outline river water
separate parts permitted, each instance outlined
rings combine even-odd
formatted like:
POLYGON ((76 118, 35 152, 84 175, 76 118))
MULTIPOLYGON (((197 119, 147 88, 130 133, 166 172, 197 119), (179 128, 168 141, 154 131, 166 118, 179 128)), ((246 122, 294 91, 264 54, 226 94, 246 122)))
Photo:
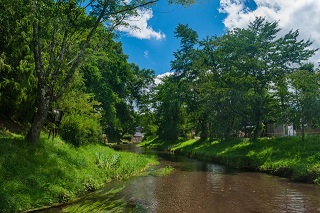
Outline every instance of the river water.
POLYGON ((162 177, 149 176, 145 177, 137 177, 124 182, 117 182, 110 185, 105 189, 100 191, 85 199, 79 201, 74 204, 77 207, 68 206, 59 210, 64 211, 84 212, 88 211, 97 212, 148 212, 167 213, 171 212, 200 213, 204 212, 213 213, 240 213, 259 212, 266 213, 273 212, 277 213, 294 212, 320 212, 320 187, 315 185, 292 182, 286 179, 262 173, 239 170, 212 163, 205 162, 166 152, 158 152, 141 148, 137 148, 129 145, 120 147, 118 149, 134 151, 140 153, 158 155, 161 167, 170 166, 176 168, 170 175, 162 177), (85 208, 86 205, 97 206, 90 208, 85 208))

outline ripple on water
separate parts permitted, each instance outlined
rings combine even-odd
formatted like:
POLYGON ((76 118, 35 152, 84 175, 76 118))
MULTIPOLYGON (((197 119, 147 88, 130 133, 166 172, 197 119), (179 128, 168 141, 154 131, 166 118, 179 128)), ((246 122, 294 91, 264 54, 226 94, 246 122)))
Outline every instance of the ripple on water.
POLYGON ((295 212, 299 213, 304 212, 308 212, 306 201, 307 198, 306 198, 304 194, 293 188, 287 188, 283 187, 279 192, 279 193, 274 196, 272 200, 272 201, 277 207, 281 207, 281 211, 284 212, 295 212))

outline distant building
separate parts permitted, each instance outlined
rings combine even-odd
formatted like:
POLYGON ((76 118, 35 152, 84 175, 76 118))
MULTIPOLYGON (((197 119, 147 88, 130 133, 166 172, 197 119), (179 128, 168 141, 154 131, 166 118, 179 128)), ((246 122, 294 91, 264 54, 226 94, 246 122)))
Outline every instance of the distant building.
POLYGON ((277 137, 290 136, 294 136, 296 135, 296 131, 294 130, 293 125, 281 124, 267 124, 266 131, 266 136, 269 137, 277 137))
POLYGON ((138 143, 142 141, 144 137, 144 134, 142 133, 143 127, 136 127, 136 131, 135 132, 132 136, 131 141, 135 143, 138 143))

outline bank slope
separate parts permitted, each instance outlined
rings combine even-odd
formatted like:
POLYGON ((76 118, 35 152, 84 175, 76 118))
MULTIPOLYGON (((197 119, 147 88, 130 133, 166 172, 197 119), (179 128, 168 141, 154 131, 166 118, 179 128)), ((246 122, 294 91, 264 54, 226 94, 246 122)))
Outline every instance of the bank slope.
POLYGON ((56 138, 54 141, 46 139, 48 135, 42 135, 39 146, 33 147, 26 143, 21 135, 5 134, 1 133, 0 137, 0 206, 1 212, 18 212, 50 205, 57 203, 62 203, 67 202, 103 186, 107 183, 113 180, 118 180, 141 174, 148 166, 157 164, 156 159, 137 154, 117 152, 105 146, 94 144, 78 148, 73 147, 56 138))
POLYGON ((147 146, 160 149, 165 149, 199 159, 221 163, 232 167, 249 169, 261 171, 289 178, 296 181, 320 184, 320 137, 310 136, 303 142, 300 137, 265 138, 264 138, 254 142, 244 139, 236 139, 228 141, 221 141, 217 140, 209 141, 202 141, 193 139, 184 141, 171 142, 157 139, 143 142, 140 146, 147 146))

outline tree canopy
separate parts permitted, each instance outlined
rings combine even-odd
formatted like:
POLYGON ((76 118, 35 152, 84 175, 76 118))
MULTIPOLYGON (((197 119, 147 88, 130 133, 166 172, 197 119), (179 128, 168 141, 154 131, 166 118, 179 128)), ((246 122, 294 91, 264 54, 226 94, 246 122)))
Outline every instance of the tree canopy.
MULTIPOLYGON (((95 50, 101 49, 100 45, 108 45, 113 38, 113 31, 121 25, 127 25, 125 20, 132 15, 137 15, 139 9, 146 8, 158 1, 156 0, 139 0, 126 2, 122 1, 94 0, 90 1, 74 0, 62 0, 16 1, 14 5, 11 1, 1 0, 1 23, 3 27, 0 34, 1 38, 0 61, 2 77, 1 82, 1 103, 5 105, 15 109, 23 103, 30 103, 33 119, 30 129, 25 139, 35 144, 37 143, 49 110, 68 88, 72 83, 75 73, 95 54, 95 50), (13 75, 11 71, 18 69, 19 73, 13 75), (34 99, 25 98, 33 95, 34 99), (10 89, 17 93, 7 92, 10 89)), ((118 55, 103 54, 108 58, 103 61, 96 61, 97 65, 91 66, 100 68, 107 62, 107 73, 116 69, 130 70, 130 68, 121 54, 122 49, 113 44, 118 55)), ((123 98, 127 86, 120 85, 128 76, 119 74, 118 78, 112 79, 114 93, 110 92, 111 102, 117 102, 117 107, 127 109, 126 103, 116 100, 118 95, 123 98)), ((191 4, 193 0, 176 0, 168 3, 177 3, 185 5, 191 4)), ((114 115, 114 104, 104 102, 110 106, 110 110, 114 115)))
MULTIPOLYGON (((192 126, 201 133, 201 138, 214 137, 227 138, 238 135, 239 131, 250 128, 250 132, 246 132, 253 142, 262 135, 268 123, 294 123, 288 114, 282 113, 292 108, 296 109, 301 108, 302 102, 297 106, 290 95, 292 88, 299 88, 300 93, 293 93, 300 97, 300 101, 308 99, 310 109, 318 109, 313 106, 320 98, 316 95, 301 100, 307 93, 307 89, 302 82, 308 82, 310 78, 318 78, 305 75, 299 70, 308 60, 318 49, 310 49, 311 40, 298 40, 299 31, 290 31, 282 36, 279 35, 280 29, 277 22, 270 22, 261 17, 257 17, 247 28, 241 29, 236 28, 219 37, 215 36, 199 41, 197 33, 184 24, 176 27, 176 37, 181 39, 181 49, 174 53, 175 58, 172 62, 172 70, 176 73, 173 77, 178 88, 174 89, 175 93, 179 93, 178 98, 172 99, 172 91, 166 99, 174 100, 181 105, 188 111, 188 116, 192 126), (302 93, 302 87, 306 89, 302 93)), ((311 90, 313 94, 317 94, 318 84, 316 79, 311 90)), ((159 107, 166 106, 166 100, 159 103, 159 107)), ((314 118, 314 114, 308 111, 308 115, 314 118)), ((167 81, 166 86, 163 90, 168 90, 167 81)), ((158 94, 164 94, 161 89, 158 94)), ((171 108, 165 107, 169 109, 173 112, 171 108)))
MULTIPOLYGON (((258 17, 245 28, 241 29, 236 28, 219 37, 215 36, 199 39, 198 33, 187 25, 179 24, 175 32, 175 37, 180 40, 180 47, 174 54, 174 59, 171 63, 172 75, 162 79, 162 83, 155 85, 155 71, 147 69, 141 69, 136 65, 127 61, 128 57, 123 52, 121 43, 117 41, 114 31, 128 16, 136 14, 137 9, 148 6, 157 1, 131 1, 129 5, 122 2, 96 1, 19 1, 13 5, 10 1, 1 0, 0 23, 3 27, 0 32, 0 97, 1 117, 7 116, 31 125, 26 138, 33 143, 37 143, 40 132, 46 124, 47 115, 51 108, 58 108, 64 110, 65 116, 62 122, 61 136, 78 146, 89 141, 101 141, 103 133, 109 140, 118 140, 126 134, 132 134, 137 126, 144 126, 147 133, 171 140, 176 140, 180 137, 190 137, 195 132, 203 139, 216 137, 226 139, 237 136, 242 132, 253 141, 265 134, 266 125, 270 123, 280 124, 284 123, 294 125, 296 129, 315 128, 320 125, 319 110, 319 68, 307 62, 317 49, 310 49, 312 42, 308 40, 299 40, 299 30, 283 33, 276 22, 269 22, 264 18, 258 17)), ((178 1, 183 4, 193 1, 178 1)))

